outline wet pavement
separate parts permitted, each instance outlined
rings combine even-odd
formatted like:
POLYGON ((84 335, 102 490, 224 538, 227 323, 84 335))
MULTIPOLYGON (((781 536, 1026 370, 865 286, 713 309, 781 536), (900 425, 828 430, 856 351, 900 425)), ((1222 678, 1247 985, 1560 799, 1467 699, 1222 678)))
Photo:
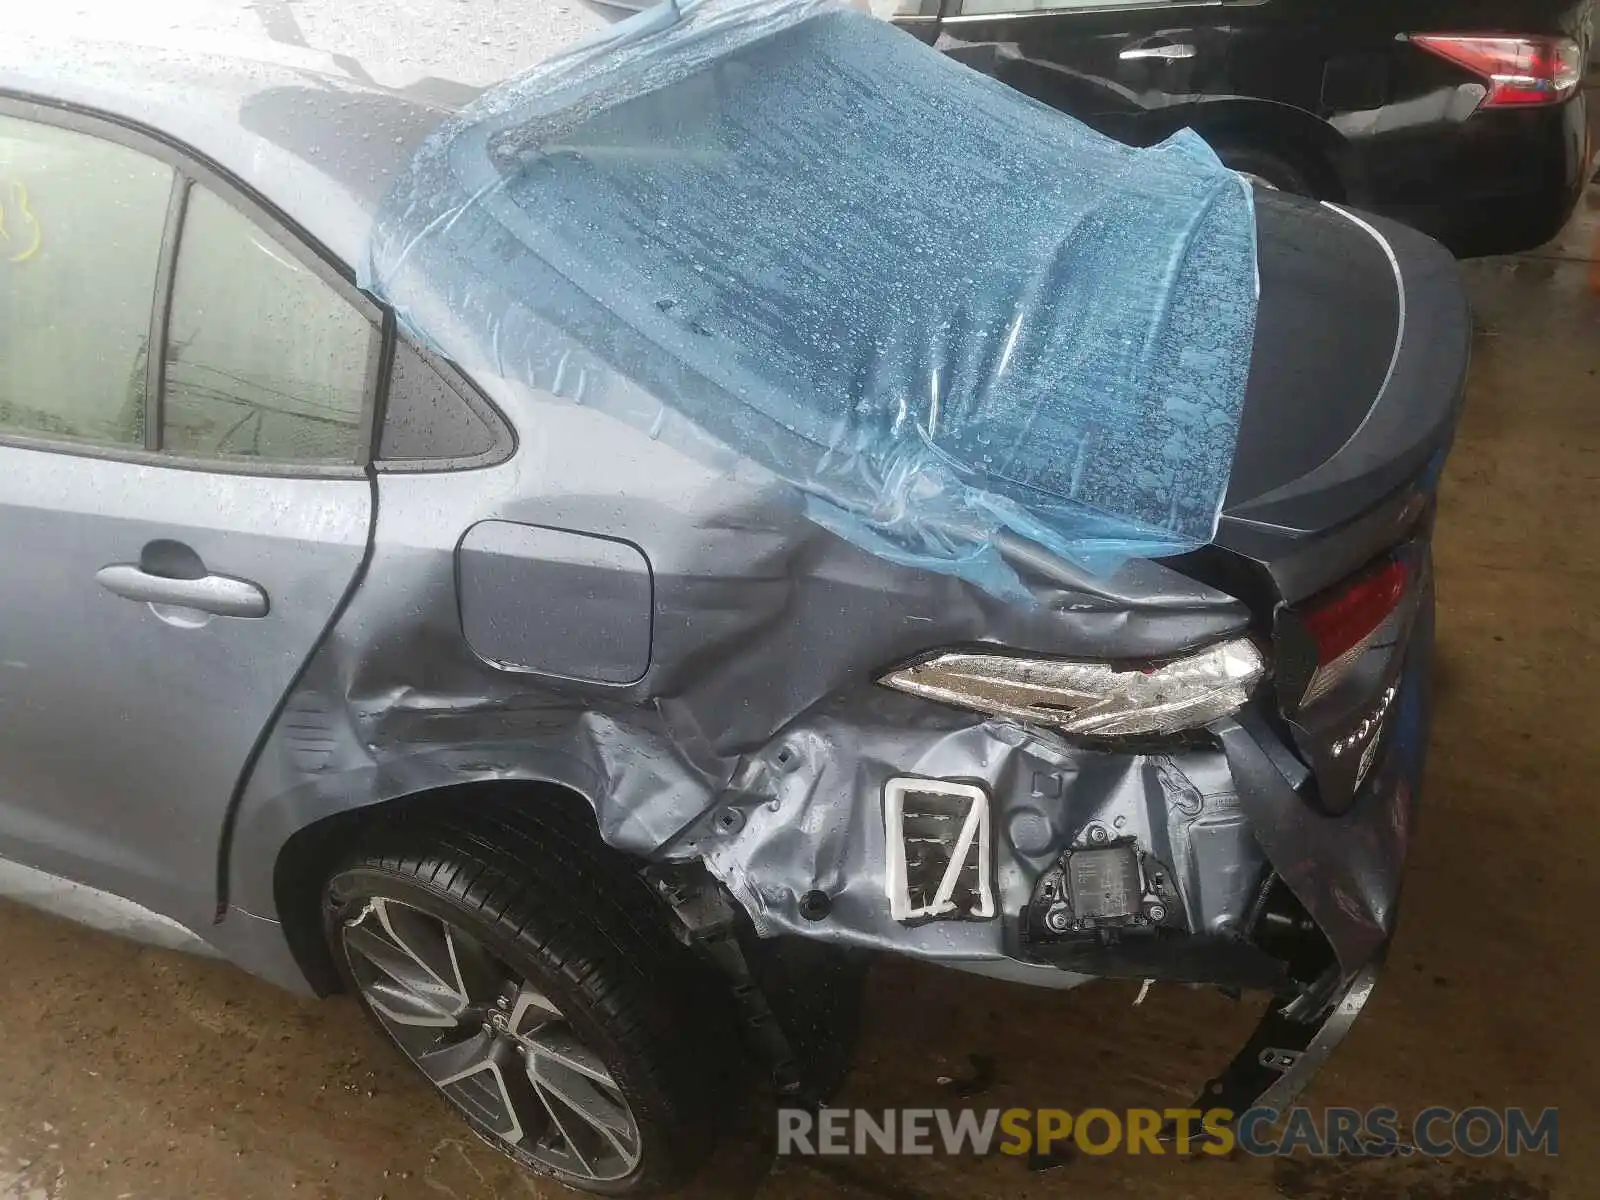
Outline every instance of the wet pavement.
MULTIPOLYGON (((871 1158, 829 1165, 790 1164, 774 1175, 739 1153, 725 1155, 698 1196, 942 1198, 1108 1196, 1314 1200, 1534 1200, 1600 1196, 1600 1026, 1591 1017, 1600 971, 1585 918, 1600 896, 1600 733, 1594 725, 1600 623, 1600 347, 1600 187, 1593 187, 1569 231, 1538 253, 1468 266, 1479 329, 1467 416, 1443 487, 1437 549, 1440 645, 1432 752, 1401 932, 1374 1002, 1306 1099, 1314 1105, 1561 1107, 1560 1158, 1347 1162, 1082 1158, 1036 1172, 1023 1161, 871 1158)), ((114 1200, 216 1196, 459 1200, 565 1194, 520 1173, 464 1130, 396 1061, 348 1001, 298 1001, 221 964, 133 946, 6 904, 0 917, 0 1200, 114 1200)), ((1082 1107, 1184 1104, 1250 1031, 1257 1009, 1210 992, 1160 986, 1136 1009, 1132 984, 1096 984, 1063 996, 900 963, 884 963, 872 975, 861 1054, 843 1100, 875 1108, 949 1105, 1082 1107), (945 1079, 986 1079, 977 1096, 962 1102, 945 1079)))

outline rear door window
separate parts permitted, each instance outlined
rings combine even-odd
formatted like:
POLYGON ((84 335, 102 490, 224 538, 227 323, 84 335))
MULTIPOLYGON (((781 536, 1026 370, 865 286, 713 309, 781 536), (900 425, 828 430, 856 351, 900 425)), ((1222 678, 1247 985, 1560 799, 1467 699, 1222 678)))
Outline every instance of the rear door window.
POLYGON ((330 283, 265 232, 255 221, 204 187, 192 188, 179 247, 166 348, 161 449, 177 456, 299 464, 356 464, 367 441, 367 416, 380 338, 378 328, 330 283))
POLYGON ((0 433, 119 447, 143 448, 148 345, 159 256, 173 180, 173 168, 135 150, 90 135, 0 115, 0 433))

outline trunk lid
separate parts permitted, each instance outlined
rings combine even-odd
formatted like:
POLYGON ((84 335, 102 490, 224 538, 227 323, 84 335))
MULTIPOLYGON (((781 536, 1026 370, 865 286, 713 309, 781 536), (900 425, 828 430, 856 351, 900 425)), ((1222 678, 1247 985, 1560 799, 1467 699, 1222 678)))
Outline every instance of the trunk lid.
POLYGON ((1460 415, 1471 340, 1471 317, 1457 264, 1443 248, 1422 234, 1375 218, 1278 194, 1259 196, 1261 299, 1251 372, 1233 473, 1214 545, 1196 558, 1202 574, 1248 602, 1273 636, 1278 715, 1313 776, 1306 797, 1328 812, 1343 812, 1357 800, 1383 750, 1414 624, 1431 597, 1430 545, 1434 490, 1460 415))
POLYGON ((1407 538, 1426 509, 1460 414, 1471 341, 1471 320, 1458 266, 1448 252, 1423 234, 1381 219, 1276 193, 1258 195, 1261 296, 1254 351, 1235 463, 1214 545, 1237 582, 1239 564, 1249 564, 1258 577, 1245 598, 1260 607, 1304 601, 1344 579, 1407 538))

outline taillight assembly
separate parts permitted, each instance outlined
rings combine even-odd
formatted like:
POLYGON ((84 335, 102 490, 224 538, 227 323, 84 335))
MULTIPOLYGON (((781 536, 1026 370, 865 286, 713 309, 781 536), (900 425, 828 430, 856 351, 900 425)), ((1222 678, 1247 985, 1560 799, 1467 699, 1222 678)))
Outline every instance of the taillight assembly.
POLYGON ((1420 48, 1479 75, 1489 88, 1481 107, 1524 107, 1561 103, 1574 95, 1581 83, 1584 70, 1582 47, 1574 40, 1566 37, 1442 34, 1415 34, 1408 39, 1420 48))
POLYGON ((1392 560, 1353 581, 1332 597, 1299 615, 1301 624, 1315 644, 1317 664, 1299 704, 1303 707, 1312 704, 1333 689, 1372 645, 1405 597, 1409 580, 1405 564, 1392 560))
POLYGON ((1100 738, 1170 735, 1200 728, 1243 707, 1269 671, 1266 659, 1254 641, 1241 638, 1218 643, 1170 662, 1128 667, 1105 662, 1032 657, 1003 653, 946 652, 889 673, 879 683, 916 696, 991 715, 1055 728, 1070 734, 1100 738))

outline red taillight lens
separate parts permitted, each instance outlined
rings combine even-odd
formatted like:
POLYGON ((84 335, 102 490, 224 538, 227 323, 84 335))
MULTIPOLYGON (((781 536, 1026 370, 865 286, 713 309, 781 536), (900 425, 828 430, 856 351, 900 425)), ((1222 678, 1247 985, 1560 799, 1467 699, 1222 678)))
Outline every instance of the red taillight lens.
POLYGON ((1575 40, 1559 37, 1530 37, 1441 34, 1418 34, 1409 39, 1417 46, 1482 76, 1489 88, 1483 107, 1510 107, 1561 103, 1577 92, 1584 70, 1582 49, 1575 40))
POLYGON ((1396 560, 1357 579, 1330 600, 1303 614, 1302 619, 1305 628, 1316 643, 1318 667, 1306 689, 1301 705, 1311 704, 1331 690, 1370 646, 1379 631, 1404 598, 1409 577, 1404 564, 1396 560))

